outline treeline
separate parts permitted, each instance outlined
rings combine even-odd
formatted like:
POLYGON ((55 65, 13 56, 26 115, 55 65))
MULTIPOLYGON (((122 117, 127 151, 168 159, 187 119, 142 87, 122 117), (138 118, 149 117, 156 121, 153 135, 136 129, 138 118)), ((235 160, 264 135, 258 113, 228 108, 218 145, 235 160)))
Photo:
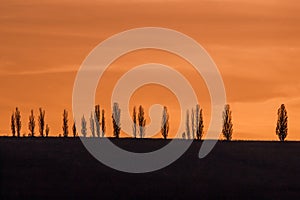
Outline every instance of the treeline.
MULTIPOLYGON (((82 116, 80 126, 80 130, 78 130, 75 121, 73 121, 72 130, 72 137, 78 137, 78 131, 81 131, 81 137, 87 137, 88 130, 87 125, 88 121, 91 134, 91 137, 105 137, 106 133, 106 126, 105 109, 100 110, 100 105, 96 105, 94 111, 92 111, 87 122, 85 116, 82 116)), ((182 139, 191 139, 202 140, 204 133, 204 128, 203 111, 198 104, 190 110, 192 111, 186 110, 186 123, 185 132, 182 133, 182 139)), ((141 104, 138 108, 133 107, 132 118, 133 123, 132 126, 132 133, 134 138, 144 138, 146 130, 146 121, 144 108, 141 104)), ((281 142, 286 139, 288 131, 288 120, 287 111, 283 103, 278 110, 278 118, 276 128, 276 134, 281 142)), ((224 106, 223 116, 223 123, 222 132, 224 139, 228 141, 232 140, 233 132, 232 112, 229 104, 224 106)), ((120 137, 121 127, 121 110, 118 103, 114 103, 112 110, 112 115, 113 135, 116 139, 120 137)), ((20 137, 22 125, 21 120, 21 113, 17 106, 11 117, 11 131, 13 137, 20 137)), ((38 118, 37 118, 39 137, 48 137, 50 132, 50 128, 48 124, 45 123, 45 110, 39 107, 38 118)), ((170 129, 168 108, 165 105, 163 108, 161 124, 161 134, 164 139, 168 138, 170 129)), ((35 111, 31 110, 28 120, 29 137, 36 137, 36 122, 34 112, 35 111)), ((63 120, 62 126, 63 134, 63 137, 69 137, 69 126, 68 111, 65 109, 62 116, 63 120)), ((58 137, 62 136, 60 133, 58 137)), ((24 138, 27 135, 23 135, 24 138)))

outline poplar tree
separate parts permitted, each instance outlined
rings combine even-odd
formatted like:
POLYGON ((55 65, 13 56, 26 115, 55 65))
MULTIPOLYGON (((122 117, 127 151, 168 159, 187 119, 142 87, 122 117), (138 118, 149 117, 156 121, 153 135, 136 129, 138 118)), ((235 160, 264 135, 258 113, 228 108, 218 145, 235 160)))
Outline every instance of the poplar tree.
POLYGON ((41 108, 39 108, 38 125, 39 123, 39 132, 41 137, 44 137, 45 119, 45 110, 44 110, 41 108))
POLYGON ((162 135, 164 139, 167 139, 169 131, 169 115, 167 109, 166 105, 165 107, 164 105, 162 118, 161 131, 162 135))
POLYGON ((65 109, 63 113, 63 126, 62 127, 63 131, 63 135, 64 137, 68 137, 68 132, 69 134, 68 127, 68 113, 66 109, 65 109))
POLYGON ((287 111, 284 104, 282 104, 278 110, 278 117, 276 129, 276 134, 278 137, 280 141, 284 141, 287 136, 288 130, 288 120, 287 111))
POLYGON ((31 113, 29 117, 28 129, 29 129, 31 136, 32 137, 34 137, 35 131, 34 133, 35 127, 35 119, 34 114, 32 109, 31 112, 31 113))
POLYGON ((113 122, 113 132, 115 137, 118 138, 119 138, 121 127, 120 119, 121 115, 121 111, 119 107, 119 104, 118 103, 114 103, 113 108, 112 118, 113 122))
POLYGON ((230 109, 230 105, 228 104, 226 104, 224 108, 223 115, 223 127, 222 131, 223 135, 227 141, 230 141, 232 138, 233 129, 232 116, 232 111, 230 109))
POLYGON ((146 120, 144 114, 144 109, 140 104, 139 109, 138 118, 139 126, 139 130, 140 138, 143 138, 145 135, 145 130, 146 120))

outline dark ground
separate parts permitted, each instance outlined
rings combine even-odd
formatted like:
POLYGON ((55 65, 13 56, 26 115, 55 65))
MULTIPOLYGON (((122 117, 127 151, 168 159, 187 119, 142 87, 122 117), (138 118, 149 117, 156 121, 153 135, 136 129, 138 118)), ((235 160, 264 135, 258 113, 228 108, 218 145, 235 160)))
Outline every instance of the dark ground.
MULTIPOLYGON (((227 199, 300 199, 300 142, 218 142, 212 152, 205 158, 200 160, 197 156, 202 142, 194 142, 188 151, 179 159, 171 165, 159 171, 143 174, 130 174, 116 171, 105 166, 92 157, 84 147, 79 139, 50 138, 46 139, 36 138, 26 138, 22 139, 12 138, 0 138, 0 199, 90 199, 227 199)), ((113 141, 126 149, 134 147, 137 151, 147 151, 152 148, 159 148, 168 142, 161 140, 142 140, 121 139, 113 141)))

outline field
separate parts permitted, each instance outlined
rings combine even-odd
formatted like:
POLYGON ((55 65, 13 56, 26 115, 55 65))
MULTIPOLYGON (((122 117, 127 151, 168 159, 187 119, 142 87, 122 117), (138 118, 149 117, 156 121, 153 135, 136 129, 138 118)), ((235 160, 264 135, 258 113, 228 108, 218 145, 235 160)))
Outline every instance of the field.
MULTIPOLYGON (((197 156, 202 142, 195 141, 186 153, 174 163, 164 169, 154 172, 142 174, 130 174, 117 171, 105 166, 92 157, 84 147, 79 139, 67 138, 28 138, 20 139, 2 137, 0 141, 0 199, 95 199, 221 199, 300 199, 300 142, 255 142, 245 141, 225 142, 219 141, 211 153, 205 158, 200 160, 197 156)), ((129 139, 115 139, 112 141, 121 147, 141 152, 159 148, 169 141, 151 139, 139 140, 129 139)))

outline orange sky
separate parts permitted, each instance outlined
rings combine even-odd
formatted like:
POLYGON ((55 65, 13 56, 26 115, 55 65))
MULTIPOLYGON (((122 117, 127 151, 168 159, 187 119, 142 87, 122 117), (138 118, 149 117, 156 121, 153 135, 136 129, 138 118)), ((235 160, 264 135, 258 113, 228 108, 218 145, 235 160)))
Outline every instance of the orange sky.
MULTIPOLYGON (((0 135, 10 134, 10 115, 15 107, 19 106, 21 111, 23 124, 22 133, 28 133, 27 123, 30 109, 46 108, 46 119, 50 126, 52 135, 61 134, 62 112, 65 107, 71 111, 73 85, 77 70, 84 59, 93 48, 102 41, 112 35, 125 30, 139 27, 154 26, 175 29, 195 39, 207 50, 219 68, 224 80, 228 99, 233 111, 234 133, 234 139, 261 139, 276 140, 275 130, 277 109, 281 103, 285 103, 288 109, 289 121, 289 131, 288 140, 300 140, 300 127, 298 126, 300 118, 300 81, 298 77, 300 73, 300 2, 296 0, 205 0, 188 0, 184 1, 174 0, 162 1, 154 0, 108 1, 53 0, 39 1, 2 0, 0 10, 0 135)), ((118 70, 118 65, 140 64, 146 62, 162 62, 178 68, 191 82, 201 97, 199 101, 204 108, 207 129, 208 124, 209 110, 206 88, 200 77, 194 77, 189 67, 178 64, 183 61, 172 55, 166 56, 164 52, 134 52, 116 61, 107 73, 107 78, 115 78, 122 72, 118 70)), ((144 102, 145 105, 152 102, 151 98, 146 96, 145 90, 137 91, 135 99, 136 103, 144 102)), ((100 97, 104 93, 100 82, 96 100, 101 104, 105 104, 105 99, 100 97)), ((170 107, 177 105, 175 100, 169 92, 165 98, 170 99, 170 107)), ((151 92, 160 91, 157 86, 153 86, 151 92)), ((110 129, 110 116, 107 116, 108 129, 110 129)), ((178 125, 174 124, 173 129, 178 125)))

